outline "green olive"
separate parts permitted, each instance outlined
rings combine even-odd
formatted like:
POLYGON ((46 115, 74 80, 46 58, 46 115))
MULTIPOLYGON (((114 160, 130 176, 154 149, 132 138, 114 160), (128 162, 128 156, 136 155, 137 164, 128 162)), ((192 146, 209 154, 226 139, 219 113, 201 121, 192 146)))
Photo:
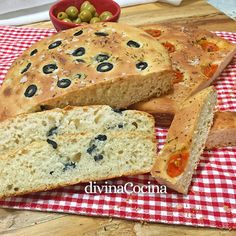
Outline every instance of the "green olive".
POLYGON ((103 11, 105 12, 102 12, 100 16, 99 16, 102 21, 104 21, 112 17, 113 16, 111 12, 107 11, 103 11))
POLYGON ((73 20, 73 23, 78 24, 80 24, 82 22, 80 18, 78 17, 77 19, 73 20))
POLYGON ((66 18, 61 21, 65 22, 73 22, 68 18, 66 18))
POLYGON ((78 10, 75 6, 72 6, 68 7, 65 11, 69 18, 72 19, 76 19, 78 16, 79 11, 78 10))
POLYGON ((89 22, 91 20, 92 16, 91 12, 87 10, 82 10, 84 11, 80 12, 79 17, 83 22, 89 22))
POLYGON ((83 2, 83 3, 80 8, 80 11, 82 11, 88 6, 92 4, 88 1, 87 1, 83 2))
POLYGON ((68 18, 67 14, 64 12, 60 12, 57 14, 57 18, 60 20, 64 20, 62 19, 68 18))
POLYGON ((90 23, 93 23, 91 24, 99 22, 102 20, 98 17, 93 17, 90 21, 90 23))
POLYGON ((86 8, 85 6, 83 10, 87 10, 91 12, 92 16, 94 16, 96 12, 96 10, 94 6, 90 4, 91 5, 87 5, 86 8))

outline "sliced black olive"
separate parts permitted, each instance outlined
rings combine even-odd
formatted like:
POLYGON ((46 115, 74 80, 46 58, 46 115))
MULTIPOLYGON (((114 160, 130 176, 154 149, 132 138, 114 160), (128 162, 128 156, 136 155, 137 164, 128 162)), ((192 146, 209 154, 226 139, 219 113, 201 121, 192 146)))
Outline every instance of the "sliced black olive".
POLYGON ((58 129, 57 131, 58 127, 54 127, 52 128, 47 132, 47 136, 57 135, 58 131, 58 129))
POLYGON ((140 44, 132 40, 131 40, 127 42, 127 44, 129 47, 138 48, 140 47, 140 44))
POLYGON ((47 139, 47 143, 51 145, 53 148, 53 149, 57 149, 58 146, 56 142, 50 139, 47 139))
POLYGON ((31 56, 35 55, 38 51, 39 50, 35 49, 31 51, 30 56, 31 56))
POLYGON ((95 35, 98 36, 104 36, 105 37, 109 35, 108 33, 102 32, 95 32, 95 35))
POLYGON ((96 61, 98 62, 102 62, 108 60, 110 56, 106 54, 98 54, 96 57, 96 61))
POLYGON ((33 84, 29 86, 28 86, 26 90, 25 91, 24 95, 26 96, 24 97, 31 97, 35 95, 37 91, 37 86, 33 84))
POLYGON ((81 56, 85 54, 85 48, 83 47, 79 47, 81 48, 77 48, 77 49, 73 51, 72 55, 75 56, 81 56))
POLYGON ((79 63, 84 63, 86 62, 82 59, 77 59, 75 60, 79 63))
POLYGON ((83 73, 79 73, 73 76, 75 77, 73 78, 84 79, 88 76, 83 73))
POLYGON ((57 47, 61 45, 62 42, 59 40, 57 41, 56 41, 52 43, 48 46, 48 49, 52 49, 57 47))
POLYGON ((55 171, 50 171, 49 173, 51 176, 54 172, 55 171))
POLYGON ((95 161, 99 161, 103 159, 104 158, 102 154, 97 154, 99 155, 95 155, 94 158, 95 161))
POLYGON ((25 68, 21 71, 21 75, 22 74, 28 71, 28 70, 32 64, 30 63, 28 63, 25 68))
POLYGON ((143 70, 147 68, 148 66, 149 65, 145 62, 139 62, 136 64, 136 68, 140 70, 143 70))
POLYGON ((74 32, 74 36, 78 36, 82 34, 83 32, 83 30, 81 30, 77 31, 75 34, 74 32))
POLYGON ((118 124, 118 128, 123 128, 124 127, 123 124, 118 124))
POLYGON ((43 72, 46 74, 54 73, 52 72, 57 69, 58 69, 58 68, 56 64, 47 64, 49 65, 45 65, 43 68, 43 72))
POLYGON ((101 135, 99 135, 96 137, 94 138, 100 141, 106 141, 107 140, 107 136, 105 135, 99 134, 101 135))
POLYGON ((108 62, 104 62, 100 64, 97 66, 97 71, 102 72, 107 72, 113 69, 113 64, 112 64, 108 62))
POLYGON ((71 84, 71 80, 67 79, 60 79, 62 80, 58 80, 57 85, 59 88, 66 88, 70 86, 71 84))
POLYGON ((124 110, 125 109, 113 108, 112 107, 112 111, 118 113, 118 114, 122 114, 122 113, 124 110))
POLYGON ((92 153, 97 147, 95 144, 93 144, 87 149, 87 153, 91 155, 92 153))
POLYGON ((69 169, 73 169, 76 168, 76 163, 74 162, 69 162, 64 164, 63 172, 64 172, 69 169))

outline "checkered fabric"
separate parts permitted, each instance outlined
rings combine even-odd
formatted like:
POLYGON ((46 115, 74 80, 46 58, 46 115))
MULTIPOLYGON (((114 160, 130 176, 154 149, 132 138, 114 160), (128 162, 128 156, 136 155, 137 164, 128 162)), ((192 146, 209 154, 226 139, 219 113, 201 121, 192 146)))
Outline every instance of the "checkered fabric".
MULTIPOLYGON (((0 201, 0 206, 4 208, 9 208, 69 213, 94 216, 106 216, 145 221, 196 226, 215 227, 219 228, 236 229, 236 148, 228 148, 216 149, 204 152, 198 168, 195 172, 189 193, 188 195, 184 195, 168 190, 168 194, 154 193, 117 193, 85 194, 86 183, 46 192, 41 192, 23 196, 5 199, 0 201)), ((0 81, 2 82, 7 71, 12 62, 19 54, 33 43, 47 36, 54 34, 55 30, 43 29, 20 28, 8 27, 0 27, 0 81)), ((231 64, 226 68, 215 83, 219 95, 218 104, 219 109, 224 110, 236 111, 236 56, 231 64)), ((140 186, 145 185, 157 184, 155 180, 148 174, 115 179, 108 181, 108 184, 117 186, 129 183, 140 186)), ((163 146, 167 131, 168 130, 156 128, 156 132, 159 143, 159 149, 163 146)), ((218 35, 236 43, 236 33, 222 32, 216 32, 218 35)), ((99 186, 106 185, 104 181, 97 183, 99 186)))

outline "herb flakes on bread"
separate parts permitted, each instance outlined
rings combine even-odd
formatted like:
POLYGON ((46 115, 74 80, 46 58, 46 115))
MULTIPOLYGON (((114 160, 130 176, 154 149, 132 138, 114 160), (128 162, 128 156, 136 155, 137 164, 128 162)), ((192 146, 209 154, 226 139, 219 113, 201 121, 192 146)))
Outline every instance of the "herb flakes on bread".
POLYGON ((174 119, 168 131, 166 142, 162 150, 161 150, 151 171, 152 176, 161 184, 163 184, 181 193, 187 194, 188 190, 194 171, 197 167, 201 155, 205 146, 206 139, 213 121, 214 111, 217 100, 217 95, 215 90, 213 87, 209 87, 191 97, 183 103, 181 108, 175 115, 174 119))
POLYGON ((164 47, 152 37, 140 29, 130 26, 117 23, 99 23, 91 25, 85 25, 61 32, 38 42, 33 45, 22 54, 13 64, 7 74, 0 91, 0 120, 24 113, 28 113, 57 107, 62 108, 68 105, 76 106, 81 105, 108 105, 118 108, 125 108, 139 101, 166 93, 172 86, 173 73, 169 56, 164 47))

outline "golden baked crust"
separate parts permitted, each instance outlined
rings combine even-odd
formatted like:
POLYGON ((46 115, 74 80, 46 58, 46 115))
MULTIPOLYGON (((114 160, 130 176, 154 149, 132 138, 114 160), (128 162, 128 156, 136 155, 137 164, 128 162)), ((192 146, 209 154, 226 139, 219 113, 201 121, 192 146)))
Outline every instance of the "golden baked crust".
MULTIPOLYGON (((221 38, 210 32, 203 30, 191 25, 155 24, 140 26, 141 28, 153 36, 166 47, 169 51, 173 67, 176 76, 175 81, 174 88, 172 92, 159 98, 154 98, 147 102, 141 102, 133 105, 132 108, 135 109, 149 112, 159 119, 160 115, 168 117, 170 122, 174 112, 177 111, 182 102, 195 93, 210 85, 214 80, 218 76, 231 60, 236 51, 236 45, 233 44, 222 38, 221 38)), ((168 126, 167 122, 163 123, 161 119, 156 123, 160 126, 168 126)))
POLYGON ((234 112, 216 112, 214 118, 214 122, 210 132, 206 143, 206 148, 209 149, 220 147, 232 146, 236 146, 236 113, 234 112))
POLYGON ((217 100, 217 95, 215 89, 212 87, 208 87, 186 100, 182 105, 179 111, 177 111, 171 126, 168 131, 166 142, 163 148, 159 153, 151 172, 152 176, 156 178, 159 183, 164 184, 177 191, 182 193, 187 194, 189 185, 190 185, 193 173, 199 161, 200 156, 203 151, 207 137, 209 131, 213 121, 214 110, 217 100), (173 161, 173 157, 178 157, 175 159, 173 161))
POLYGON ((67 105, 84 105, 105 104, 117 107, 126 107, 131 104, 160 94, 166 92, 171 86, 172 73, 170 60, 168 54, 162 45, 146 33, 141 30, 134 27, 116 23, 100 23, 96 24, 83 26, 64 31, 43 40, 35 44, 24 52, 13 64, 7 74, 0 92, 0 120, 23 113, 38 111, 42 109, 56 107, 64 107, 67 105))

